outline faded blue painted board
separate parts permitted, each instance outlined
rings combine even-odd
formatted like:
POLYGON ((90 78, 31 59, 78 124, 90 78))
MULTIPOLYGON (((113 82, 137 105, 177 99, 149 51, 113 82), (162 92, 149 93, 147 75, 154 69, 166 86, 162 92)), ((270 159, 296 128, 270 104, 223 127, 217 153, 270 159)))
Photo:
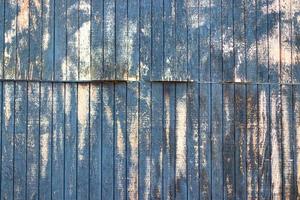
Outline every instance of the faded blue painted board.
POLYGON ((101 79, 102 76, 103 78, 103 42, 104 44, 103 37, 103 28, 104 20, 103 16, 104 8, 103 0, 99 0, 101 1, 92 1, 91 4, 91 56, 91 64, 90 68, 91 72, 91 78, 92 80, 101 79))
POLYGON ((188 83, 187 86, 187 143, 187 176, 188 178, 187 182, 188 188, 188 199, 199 199, 199 180, 200 176, 199 169, 199 164, 200 160, 199 149, 200 131, 199 122, 199 84, 195 83, 188 83))
POLYGON ((102 142, 102 114, 101 110, 102 106, 102 90, 101 85, 95 84, 90 84, 90 159, 89 176, 90 182, 89 195, 90 199, 98 199, 101 195, 101 182, 102 172, 101 174, 102 164, 101 162, 102 158, 101 152, 102 142))
POLYGON ((176 155, 174 149, 176 148, 175 143, 175 123, 176 125, 175 119, 175 115, 176 103, 175 105, 176 97, 175 84, 164 83, 164 109, 163 114, 164 112, 163 118, 164 125, 163 144, 164 142, 163 151, 163 189, 164 187, 163 194, 163 198, 170 199, 175 198, 175 186, 174 182, 175 178, 175 165, 176 155))
POLYGON ((139 136, 138 140, 139 144, 139 166, 138 175, 139 181, 138 179, 139 189, 139 197, 143 199, 150 199, 151 195, 150 187, 151 185, 151 147, 152 124, 151 107, 152 104, 151 99, 152 90, 151 89, 151 82, 140 83, 139 88, 139 136))
POLYGON ((43 26, 42 33, 42 56, 41 54, 42 61, 42 66, 41 79, 44 80, 53 80, 55 66, 54 68, 54 61, 53 57, 55 45, 54 47, 54 19, 55 9, 54 0, 48 0, 46 1, 42 1, 41 5, 42 9, 42 28, 43 26))
POLYGON ((52 142, 53 136, 52 138, 53 128, 52 120, 53 112, 53 90, 52 83, 41 83, 40 94, 40 145, 39 166, 39 199, 51 199, 52 195, 51 194, 51 190, 49 190, 49 186, 51 186, 52 176, 52 165, 51 167, 52 159, 52 142))
POLYGON ((67 40, 67 20, 66 11, 67 1, 65 0, 61 0, 63 1, 55 2, 54 5, 54 10, 55 8, 54 15, 54 56, 54 69, 53 73, 54 79, 52 80, 63 80, 65 77, 66 71, 66 67, 65 69, 66 64, 67 40))
POLYGON ((65 137, 64 124, 64 100, 65 102, 64 84, 54 83, 53 86, 53 100, 52 104, 53 108, 52 123, 52 146, 51 151, 52 155, 51 164, 51 186, 52 198, 56 199, 60 199, 64 197, 64 189, 63 191, 64 185, 64 161, 65 157, 64 152, 65 137))
POLYGON ((115 106, 115 121, 114 126, 115 126, 114 130, 115 140, 114 144, 115 146, 115 154, 114 159, 115 167, 114 165, 115 173, 115 186, 114 190, 116 199, 123 199, 127 197, 127 182, 126 178, 127 172, 126 165, 127 167, 127 138, 128 140, 127 133, 127 122, 126 124, 127 116, 127 84, 125 83, 115 84, 115 94, 114 98, 115 106))
POLYGON ((165 80, 171 80, 174 78, 171 76, 176 75, 176 31, 175 33, 176 27, 176 13, 175 15, 176 9, 175 0, 165 0, 163 5, 164 10, 163 13, 165 19, 164 22, 163 26, 164 50, 163 48, 164 54, 163 73, 164 73, 162 78, 165 80))
POLYGON ((223 196, 226 200, 235 198, 235 180, 236 182, 235 175, 235 133, 235 118, 234 120, 235 112, 235 99, 234 101, 235 94, 234 85, 228 84, 224 84, 223 87, 223 143, 223 166, 224 172, 223 170, 224 184, 224 196, 223 196))
POLYGON ((40 131, 39 126, 40 114, 39 116, 40 110, 40 83, 36 82, 28 83, 28 107, 27 130, 27 137, 26 162, 27 160, 26 167, 26 175, 27 179, 26 186, 26 199, 39 199, 39 161, 40 143, 39 145, 40 139, 40 131))
POLYGON ((115 25, 116 15, 115 10, 116 8, 115 1, 106 0, 102 0, 104 1, 104 24, 103 28, 104 34, 104 45, 103 50, 104 52, 103 79, 114 80, 115 78, 115 74, 116 70, 115 65, 115 58, 116 54, 115 49, 115 25))
POLYGON ((158 199, 162 198, 162 182, 163 178, 162 169, 163 168, 162 164, 162 158, 163 142, 162 144, 163 136, 163 118, 162 114, 163 108, 163 84, 159 83, 152 83, 152 95, 151 93, 152 100, 151 109, 152 113, 151 120, 152 127, 151 128, 152 133, 156 133, 151 135, 151 170, 150 174, 151 174, 150 182, 151 186, 150 191, 151 198, 158 199))
POLYGON ((211 117, 211 88, 210 84, 200 84, 199 89, 200 98, 199 121, 200 132, 199 147, 200 162, 199 166, 201 175, 199 180, 200 188, 200 199, 211 199, 212 178, 211 173, 211 117))
MULTIPOLYGON (((26 191, 26 173, 24 173, 24 169, 26 169, 26 149, 27 143, 26 145, 27 137, 27 85, 26 81, 21 83, 15 83, 15 107, 14 111, 15 121, 14 128, 15 128, 14 151, 14 198, 21 199, 25 197, 26 191)), ((2 88, 2 82, 1 84, 1 90, 2 88)))
MULTIPOLYGON (((29 66, 28 71, 25 71, 25 76, 28 76, 29 81, 30 80, 40 80, 41 78, 42 64, 42 41, 42 33, 43 29, 42 22, 42 7, 41 2, 37 1, 29 1, 29 66)), ((23 75, 23 77, 21 73, 21 78, 25 79, 28 78, 23 75)), ((26 60, 22 61, 22 62, 26 63, 26 60)))
MULTIPOLYGON (((66 37, 66 50, 66 58, 64 62, 65 62, 65 71, 64 80, 78 80, 79 78, 79 68, 80 54, 79 56, 80 34, 79 29, 83 29, 82 28, 83 23, 81 19, 79 23, 79 18, 80 14, 84 13, 86 8, 83 7, 79 12, 79 4, 81 5, 79 0, 67 0, 66 3, 67 10, 66 17, 66 31, 65 29, 66 37)), ((82 59, 89 59, 86 57, 82 59)))
MULTIPOLYGON (((3 28, 4 34, 4 42, 3 47, 4 45, 3 52, 4 50, 3 61, 3 78, 10 79, 14 79, 15 77, 16 64, 17 64, 16 60, 17 52, 17 42, 16 38, 17 34, 17 27, 16 23, 17 19, 16 15, 17 11, 17 0, 7 0, 5 1, 4 10, 5 8, 4 15, 4 30, 3 28)), ((26 26, 26 23, 22 25, 26 26)), ((26 6, 25 4, 25 8, 26 10, 26 6)))
POLYGON ((259 174, 259 181, 258 185, 259 193, 259 198, 264 199, 271 199, 271 173, 269 173, 271 169, 271 160, 270 162, 271 153, 270 120, 270 85, 258 85, 258 122, 259 130, 258 128, 259 135, 258 144, 259 158, 258 162, 259 174))
POLYGON ((138 147, 138 94, 138 82, 129 82, 127 85, 127 110, 126 108, 127 114, 127 129, 126 154, 127 164, 126 162, 127 170, 126 168, 127 188, 127 198, 132 199, 138 199, 138 154, 139 150, 138 147))
POLYGON ((210 128, 211 136, 211 166, 212 186, 211 190, 212 195, 212 199, 223 199, 223 159, 222 157, 223 151, 222 147, 223 143, 222 117, 223 115, 222 111, 223 95, 223 90, 222 85, 216 84, 211 84, 211 96, 212 94, 211 103, 211 130, 210 128))
POLYGON ((116 42, 115 46, 116 54, 116 79, 127 79, 128 73, 128 69, 130 57, 129 51, 129 43, 128 45, 129 39, 129 22, 130 24, 128 17, 129 12, 128 11, 129 7, 128 5, 128 1, 117 0, 116 3, 116 22, 115 27, 116 33, 116 42))
POLYGON ((247 160, 247 137, 246 133, 247 129, 246 124, 246 110, 247 106, 246 87, 245 85, 240 85, 236 84, 235 87, 235 143, 236 147, 235 154, 235 166, 237 166, 235 169, 236 191, 235 193, 236 197, 241 199, 246 198, 247 190, 247 164, 246 166, 247 160))
POLYGON ((258 138, 259 140, 258 124, 258 120, 257 116, 258 110, 257 87, 256 83, 252 85, 247 85, 246 88, 247 92, 246 113, 246 125, 247 131, 246 135, 247 139, 246 138, 247 148, 247 196, 252 199, 257 199, 259 190, 258 191, 259 170, 258 166, 259 156, 258 158, 259 151, 258 138))
POLYGON ((187 113, 187 99, 186 92, 187 88, 186 84, 179 83, 181 84, 176 84, 175 90, 176 94, 176 99, 175 106, 176 104, 175 113, 175 121, 176 125, 175 130, 175 147, 176 145, 175 156, 175 189, 176 193, 175 195, 175 199, 187 199, 188 186, 187 183, 187 119, 186 121, 187 113))
POLYGON ((164 1, 160 0, 155 2, 151 0, 151 53, 151 80, 160 80, 162 79, 164 62, 163 57, 164 48, 163 43, 163 33, 164 35, 163 28, 163 2, 164 1))
POLYGON ((89 115, 90 111, 90 84, 86 83, 78 85, 78 103, 77 108, 78 106, 77 115, 77 187, 77 198, 82 199, 89 199, 89 193, 90 181, 89 177, 90 147, 90 119, 89 115))
POLYGON ((15 132, 14 129, 15 117, 14 112, 15 104, 14 106, 15 98, 14 94, 15 90, 15 82, 7 82, 3 84, 2 94, 3 96, 2 100, 3 112, 2 116, 1 147, 1 198, 6 199, 13 199, 13 184, 14 176, 13 178, 14 160, 14 136, 15 132))
POLYGON ((114 147, 114 133, 115 109, 114 111, 115 106, 114 101, 115 89, 115 85, 111 83, 106 83, 101 87, 103 87, 102 92, 102 100, 103 108, 102 106, 103 119, 102 132, 103 130, 102 139, 102 149, 101 153, 102 161, 102 170, 101 195, 104 200, 107 197, 114 197, 114 158, 115 154, 114 147))
POLYGON ((65 133, 64 146, 64 152, 65 156, 64 165, 65 170, 64 177, 64 187, 65 189, 64 194, 64 198, 70 200, 76 198, 77 194, 77 146, 78 142, 77 135, 77 120, 78 106, 77 108, 78 102, 78 84, 74 83, 65 84, 65 94, 64 117, 64 129, 65 133))
MULTIPOLYGON (((140 48, 139 29, 140 5, 139 0, 128 0, 128 6, 127 10, 128 16, 128 25, 127 29, 128 33, 128 40, 127 44, 128 44, 127 48, 128 56, 127 54, 128 60, 128 80, 139 80, 139 69, 140 71, 139 64, 140 54, 139 52, 140 48)), ((122 80, 127 80, 125 76, 122 80)), ((120 68, 116 70, 120 71, 120 68)))

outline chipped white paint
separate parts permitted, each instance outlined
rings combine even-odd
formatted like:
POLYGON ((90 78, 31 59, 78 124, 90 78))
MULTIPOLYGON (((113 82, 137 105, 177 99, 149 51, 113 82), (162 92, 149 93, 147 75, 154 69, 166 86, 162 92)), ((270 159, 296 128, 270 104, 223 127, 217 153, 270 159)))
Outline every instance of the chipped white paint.
POLYGON ((83 23, 81 27, 79 29, 79 37, 80 35, 79 41, 79 45, 80 69, 80 79, 84 80, 88 80, 90 77, 90 73, 89 69, 90 63, 90 25, 91 27, 90 21, 83 23))
POLYGON ((13 112, 14 112, 12 106, 13 106, 12 104, 13 102, 11 98, 12 97, 14 96, 13 88, 12 85, 7 85, 9 84, 5 85, 4 86, 4 98, 5 96, 4 101, 4 109, 5 117, 4 115, 5 121, 5 126, 9 126, 9 123, 11 119, 13 112))
POLYGON ((276 93, 271 95, 271 153, 272 151, 271 158, 271 170, 272 178, 271 178, 273 193, 275 198, 279 198, 278 194, 281 194, 281 187, 282 183, 281 172, 281 154, 280 149, 281 151, 280 145, 281 145, 279 140, 278 142, 278 135, 280 134, 276 128, 279 122, 277 119, 277 113, 279 107, 280 109, 278 98, 279 98, 276 94, 276 93))
POLYGON ((117 148, 117 154, 122 158, 126 157, 125 156, 125 137, 124 139, 121 125, 120 120, 117 120, 116 122, 117 138, 117 145, 116 150, 117 148))
POLYGON ((137 111, 136 109, 135 113, 131 113, 129 117, 130 121, 128 129, 129 137, 128 136, 129 144, 129 148, 131 149, 131 153, 129 157, 129 158, 131 162, 131 166, 129 170, 129 175, 128 173, 129 180, 128 185, 129 199, 137 199, 138 195, 138 115, 136 111, 137 111))
POLYGON ((130 71, 133 66, 134 63, 133 63, 132 59, 134 55, 133 55, 136 49, 133 48, 135 48, 136 36, 138 32, 137 22, 135 21, 129 21, 128 24, 128 31, 127 42, 128 60, 128 70, 130 71))
MULTIPOLYGON (((47 163, 48 165, 49 159, 49 141, 49 133, 41 133, 40 136, 40 144, 41 166, 41 177, 44 178, 46 177, 47 163)), ((45 119, 41 119, 41 121, 47 122, 48 120, 46 117, 45 119)))
POLYGON ((186 176, 186 128, 187 130, 186 123, 186 101, 185 103, 186 96, 179 98, 176 107, 176 134, 176 176, 177 178, 181 178, 186 176))

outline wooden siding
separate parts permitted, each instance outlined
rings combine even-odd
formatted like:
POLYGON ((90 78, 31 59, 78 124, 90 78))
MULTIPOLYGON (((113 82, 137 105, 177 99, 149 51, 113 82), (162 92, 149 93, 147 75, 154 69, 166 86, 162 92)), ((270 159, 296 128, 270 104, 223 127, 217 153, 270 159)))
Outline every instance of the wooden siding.
POLYGON ((82 81, 99 80, 118 80, 141 81, 146 80, 165 81, 224 82, 279 83, 299 83, 299 41, 300 29, 298 0, 259 0, 255 1, 207 0, 137 0, 121 1, 101 0, 97 1, 87 0, 62 0, 58 1, 50 0, 0 0, 0 62, 1 66, 0 79, 11 80, 82 81))
POLYGON ((160 83, 139 83, 135 82, 109 83, 58 83, 1 81, 1 199, 8 199, 38 199, 113 199, 150 199, 246 199, 299 199, 299 121, 300 89, 299 85, 237 84, 160 83))
POLYGON ((300 199, 300 0, 126 0, 0 0, 0 185, 0 199, 188 199, 300 199))

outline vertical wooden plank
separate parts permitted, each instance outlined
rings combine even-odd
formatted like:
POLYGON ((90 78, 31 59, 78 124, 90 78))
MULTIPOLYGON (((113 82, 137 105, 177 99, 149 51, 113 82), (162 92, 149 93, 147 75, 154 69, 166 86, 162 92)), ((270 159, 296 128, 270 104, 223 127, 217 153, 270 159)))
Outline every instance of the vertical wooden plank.
POLYGON ((226 81, 231 82, 229 81, 234 81, 234 57, 235 59, 234 50, 234 27, 233 6, 233 1, 231 0, 224 0, 222 3, 222 42, 223 62, 223 80, 226 81))
POLYGON ((210 81, 211 69, 211 63, 210 44, 211 20, 210 3, 206 0, 199 0, 199 63, 200 70, 199 75, 199 80, 202 82, 206 81, 210 81))
POLYGON ((298 67, 300 63, 300 46, 299 42, 300 34, 300 24, 298 19, 299 17, 298 13, 300 9, 300 6, 297 0, 292 0, 291 4, 292 16, 292 23, 291 21, 292 27, 292 64, 291 62, 292 68, 292 78, 293 83, 299 83, 300 81, 300 68, 298 67))
POLYGON ((224 184, 224 199, 234 199, 236 190, 235 185, 235 168, 238 166, 235 166, 235 137, 234 133, 235 129, 235 120, 234 116, 235 106, 234 97, 235 93, 233 84, 224 84, 223 87, 223 152, 224 184))
POLYGON ((187 47, 188 49, 187 38, 188 33, 187 30, 187 0, 184 0, 180 1, 175 1, 176 12, 175 17, 175 21, 176 26, 175 30, 176 44, 176 71, 172 78, 174 79, 172 80, 186 80, 187 78, 187 60, 188 52, 187 47))
POLYGON ((268 19, 267 27, 268 33, 268 54, 269 74, 269 82, 279 82, 280 80, 280 35, 279 14, 280 10, 279 5, 280 5, 279 0, 274 0, 272 1, 268 1, 268 5, 264 8, 264 12, 268 15, 267 19, 268 19))
MULTIPOLYGON (((82 31, 82 27, 80 25, 83 25, 81 20, 79 26, 79 18, 80 14, 83 15, 82 13, 85 11, 85 7, 81 8, 79 13, 79 8, 80 0, 67 0, 66 3, 67 8, 66 15, 66 40, 67 38, 66 45, 66 61, 65 59, 66 65, 66 70, 64 78, 66 80, 78 80, 79 78, 79 64, 80 56, 79 58, 80 38, 80 31, 82 31)), ((89 59, 87 58, 83 58, 83 60, 85 59, 89 59)))
POLYGON ((67 9, 67 4, 66 0, 63 0, 59 1, 55 1, 54 6, 55 11, 54 24, 54 49, 55 47, 54 54, 54 80, 64 80, 66 75, 66 55, 67 41, 66 43, 67 35, 67 17, 66 13, 67 9))
POLYGON ((65 83, 65 94, 64 119, 65 137, 64 141, 65 159, 64 167, 65 165, 64 186, 64 198, 68 200, 76 199, 77 189, 76 190, 77 180, 77 140, 77 118, 78 112, 77 108, 78 102, 78 87, 76 83, 65 83))
POLYGON ((176 93, 175 88, 175 84, 169 83, 165 83, 164 86, 164 120, 163 118, 164 124, 163 147, 163 199, 175 199, 175 188, 174 184, 175 178, 175 163, 176 155, 175 148, 176 150, 175 141, 176 140, 175 133, 175 125, 176 127, 175 117, 176 117, 175 113, 176 103, 175 105, 176 99, 175 95, 176 93))
POLYGON ((139 120, 138 111, 138 83, 136 82, 129 82, 127 85, 127 174, 127 197, 130 199, 139 199, 138 192, 138 136, 138 118, 139 120))
POLYGON ((152 105, 151 110, 152 114, 151 125, 152 123, 151 132, 152 132, 151 137, 151 173, 150 171, 151 177, 151 192, 150 190, 151 199, 161 199, 163 191, 162 190, 162 156, 163 142, 162 144, 163 134, 163 116, 162 112, 163 108, 163 84, 161 83, 152 83, 152 105))
POLYGON ((260 82, 267 82, 269 77, 268 68, 269 70, 268 61, 268 13, 267 8, 268 0, 257 0, 256 3, 257 12, 256 15, 256 33, 257 53, 257 81, 260 82))
POLYGON ((53 83, 53 119, 52 146, 52 178, 51 182, 52 186, 51 185, 52 191, 52 198, 57 199, 62 199, 64 196, 64 158, 65 160, 64 150, 65 137, 64 128, 64 84, 60 83, 53 83))
POLYGON ((101 132, 102 120, 102 116, 101 109, 102 105, 101 96, 101 84, 91 84, 90 87, 90 173, 89 177, 90 181, 90 186, 89 195, 90 199, 98 199, 101 195, 101 158, 102 160, 101 153, 101 138, 102 130, 101 132))
MULTIPOLYGON (((29 20, 30 14, 29 15, 30 9, 30 1, 28 0, 18 0, 20 1, 16 1, 18 5, 17 4, 18 9, 17 9, 16 13, 9 13, 17 15, 14 17, 16 17, 15 21, 11 21, 11 23, 15 23, 16 29, 16 35, 12 35, 12 33, 8 33, 10 38, 9 40, 17 42, 16 43, 16 55, 12 52, 11 56, 15 59, 14 57, 15 55, 17 60, 16 63, 15 62, 16 66, 15 74, 14 78, 19 79, 26 79, 28 75, 29 65, 30 43, 29 45, 30 37, 29 31, 30 27, 30 18, 29 20)), ((5 14, 7 11, 12 12, 6 9, 5 7, 5 14)))
POLYGON ((235 55, 234 76, 234 80, 237 82, 242 82, 246 80, 246 59, 245 51, 246 45, 245 47, 246 42, 245 33, 245 20, 244 22, 245 16, 245 12, 244 14, 245 6, 245 1, 247 0, 243 0, 241 1, 237 1, 234 5, 233 11, 234 17, 234 51, 235 55))
MULTIPOLYGON (((280 78, 281 82, 286 83, 291 83, 292 81, 292 28, 293 30, 292 23, 292 0, 280 0, 280 39, 279 37, 280 43, 280 78)), ((286 198, 289 197, 288 195, 286 198)))
POLYGON ((255 84, 250 84, 246 86, 247 91, 246 114, 247 120, 246 118, 247 134, 246 132, 247 140, 247 198, 252 199, 257 199, 258 197, 258 181, 259 177, 258 166, 258 155, 259 151, 258 142, 259 137, 258 133, 258 124, 257 111, 258 113, 257 85, 255 84))
POLYGON ((188 178, 188 199, 199 199, 199 143, 199 90, 198 83, 189 83, 187 91, 187 128, 187 160, 188 166, 187 170, 188 178))
MULTIPOLYGON (((17 40, 16 35, 18 31, 17 26, 18 21, 17 20, 17 12, 18 14, 17 5, 17 0, 7 0, 5 3, 4 29, 5 31, 4 36, 4 40, 3 71, 3 77, 6 79, 14 79, 15 77, 16 60, 17 50, 16 52, 17 44, 17 40)), ((28 11, 27 9, 29 8, 24 5, 25 12, 28 11)), ((24 23, 25 21, 24 25, 26 28, 26 17, 25 16, 24 23)), ((20 30, 20 26, 19 24, 19 28, 20 30)), ((27 3, 28 5, 28 0, 27 3)))
POLYGON ((90 85, 86 83, 78 84, 78 113, 77 120, 78 118, 77 126, 78 124, 77 149, 77 197, 80 199, 89 199, 89 158, 89 154, 90 150, 89 143, 90 137, 89 128, 90 124, 89 113, 90 86, 90 85))
POLYGON ((102 101, 103 108, 102 109, 103 117, 102 132, 103 130, 102 139, 102 181, 101 185, 102 185, 101 191, 102 199, 111 198, 109 197, 114 197, 114 160, 114 154, 115 156, 114 147, 114 122, 115 118, 114 111, 115 104, 114 103, 114 94, 115 96, 114 88, 114 84, 110 83, 104 83, 102 91, 103 92, 102 101))
POLYGON ((222 17, 221 13, 222 8, 221 4, 222 6, 221 0, 212 0, 210 3, 210 52, 211 62, 210 60, 211 74, 211 81, 215 82, 222 81, 222 70, 223 72, 222 65, 222 31, 221 33, 222 27, 222 23, 221 25, 222 17))
MULTIPOLYGON (((21 199, 25 197, 26 191, 26 173, 23 172, 26 168, 26 146, 27 114, 27 83, 25 82, 15 83, 15 111, 14 109, 15 115, 15 125, 14 154, 14 191, 14 199, 21 199)), ((0 85, 2 93, 2 81, 0 85)), ((2 97, 1 100, 2 102, 2 97)))
POLYGON ((257 48, 256 39, 257 34, 256 36, 257 31, 256 24, 257 20, 256 19, 257 10, 256 9, 256 1, 249 0, 245 0, 245 10, 244 8, 245 16, 245 35, 246 61, 246 76, 245 80, 249 82, 256 82, 257 80, 257 51, 256 46, 257 48))
POLYGON ((115 1, 108 0, 104 0, 104 29, 103 27, 104 35, 104 66, 103 71, 104 79, 108 79, 108 80, 116 78, 115 77, 115 54, 116 56, 115 49, 115 1))
POLYGON ((296 199, 296 194, 294 190, 294 167, 294 156, 293 158, 294 152, 294 141, 295 141, 292 124, 293 122, 293 118, 292 97, 293 95, 292 90, 292 86, 290 85, 282 85, 281 87, 281 91, 282 95, 281 96, 282 108, 281 112, 282 116, 281 120, 282 128, 282 148, 283 178, 282 176, 283 182, 283 198, 286 199, 296 199))
POLYGON ((280 86, 278 85, 270 85, 270 123, 271 145, 271 179, 272 191, 271 198, 274 199, 281 199, 282 197, 282 147, 281 124, 281 111, 280 90, 280 86))
POLYGON ((39 121, 40 116, 39 115, 40 109, 39 111, 40 105, 40 83, 36 82, 28 82, 28 101, 27 134, 27 152, 26 156, 27 162, 27 169, 26 174, 27 178, 26 189, 27 187, 26 195, 27 193, 26 199, 39 199, 38 193, 39 187, 39 149, 40 151, 39 142, 40 142, 39 121))
POLYGON ((188 48, 188 54, 187 59, 188 63, 187 65, 188 79, 191 80, 198 81, 199 73, 199 52, 198 48, 199 44, 199 0, 188 0, 187 3, 187 25, 188 31, 187 29, 188 34, 187 38, 188 42, 187 44, 188 48))
POLYGON ((270 100, 269 85, 258 85, 258 127, 259 141, 258 139, 259 157, 258 163, 259 171, 259 194, 258 198, 263 199, 271 199, 271 166, 270 157, 271 153, 270 140, 270 100))
POLYGON ((79 80, 90 80, 91 77, 90 72, 91 59, 90 61, 91 50, 90 47, 91 43, 90 39, 91 39, 91 0, 79 0, 79 27, 78 31, 79 37, 79 50, 78 48, 79 54, 79 80))
POLYGON ((128 54, 128 79, 131 80, 138 80, 139 78, 139 61, 140 57, 139 52, 139 14, 140 16, 139 9, 139 0, 128 0, 128 36, 128 40, 127 44, 128 44, 127 48, 128 54))
POLYGON ((151 169, 150 170, 151 162, 151 122, 151 83, 147 82, 143 82, 138 86, 140 87, 139 94, 139 139, 138 137, 139 145, 139 171, 138 169, 139 175, 138 174, 139 179, 138 181, 139 187, 139 197, 143 199, 150 199, 150 181, 151 173, 150 175, 151 169))
POLYGON ((256 82, 257 80, 257 45, 256 41, 257 35, 257 29, 256 24, 257 20, 256 16, 258 11, 256 9, 256 1, 248 0, 246 0, 245 3, 244 13, 245 27, 245 47, 246 65, 246 69, 245 73, 246 73, 245 81, 250 82, 256 82))
POLYGON ((300 86, 296 85, 298 86, 293 86, 293 108, 295 113, 294 114, 294 123, 295 143, 295 150, 294 155, 295 163, 294 161, 295 177, 294 175, 295 181, 295 194, 297 195, 297 199, 299 197, 300 189, 300 135, 300 111, 300 86))
POLYGON ((247 192, 246 167, 247 146, 246 123, 246 86, 237 84, 235 86, 235 143, 236 147, 235 152, 235 167, 236 165, 235 172, 235 181, 236 187, 235 198, 244 199, 246 198, 247 192))
POLYGON ((175 0, 166 0, 164 1, 163 2, 163 18, 164 16, 163 32, 164 44, 163 48, 164 53, 163 72, 164 74, 163 79, 166 80, 172 80, 174 75, 176 75, 176 31, 176 18, 175 20, 176 14, 176 9, 175 0))
POLYGON ((127 14, 129 8, 127 4, 128 1, 116 0, 116 79, 123 79, 127 80, 128 72, 128 60, 129 58, 127 52, 127 46, 129 41, 128 36, 128 27, 129 23, 127 14))
POLYGON ((211 199, 211 190, 212 186, 211 177, 211 125, 211 89, 210 84, 200 84, 200 89, 199 93, 200 99, 199 119, 200 133, 199 149, 200 163, 200 167, 199 165, 200 171, 200 199, 211 199))
POLYGON ((43 0, 41 4, 42 4, 42 56, 42 80, 53 80, 54 70, 54 40, 54 13, 55 13, 54 9, 55 5, 54 4, 54 0, 43 0))
POLYGON ((186 88, 186 84, 176 84, 176 107, 175 114, 176 112, 175 119, 176 126, 175 131, 175 136, 176 140, 175 144, 176 150, 175 148, 176 155, 175 160, 176 158, 175 165, 175 181, 176 193, 175 198, 178 199, 187 199, 187 166, 188 168, 187 159, 187 126, 186 122, 187 112, 187 105, 186 88))
POLYGON ((164 43, 163 36, 163 13, 163 0, 155 1, 152 0, 151 3, 151 53, 152 51, 151 56, 152 56, 151 61, 151 80, 161 80, 164 78, 162 77, 164 64, 163 63, 163 54, 164 50, 163 41, 164 43))
POLYGON ((40 167, 39 174, 39 199, 51 199, 51 189, 48 187, 51 186, 51 180, 52 174, 51 163, 52 151, 51 153, 52 139, 52 101, 53 97, 52 92, 52 83, 41 83, 41 89, 40 87, 41 92, 40 103, 40 154, 39 163, 40 167))
POLYGON ((152 0, 140 0, 140 19, 139 17, 140 23, 140 27, 139 25, 140 31, 140 79, 143 80, 150 80, 151 74, 151 60, 152 56, 151 51, 151 44, 152 40, 151 33, 151 25, 152 20, 151 16, 152 12, 151 6, 152 0))
MULTIPOLYGON (((29 30, 30 36, 29 40, 30 56, 29 58, 30 60, 28 72, 28 77, 24 77, 24 78, 28 78, 30 80, 38 80, 41 78, 42 62, 41 64, 42 48, 42 6, 40 1, 30 1, 29 16, 29 30)), ((27 61, 22 61, 25 62, 27 61)))
POLYGON ((13 199, 14 175, 13 171, 14 165, 13 161, 14 159, 14 142, 15 136, 14 138, 15 131, 14 133, 15 116, 14 112, 15 104, 15 98, 14 94, 15 90, 15 82, 5 82, 3 85, 3 106, 2 123, 1 154, 2 152, 1 159, 1 199, 13 199))
POLYGON ((0 30, 1 30, 0 33, 0 66, 2 66, 0 70, 0 76, 1 80, 3 77, 3 73, 4 59, 4 35, 5 31, 4 27, 5 23, 5 17, 4 19, 5 13, 5 0, 0 0, 0 30))
POLYGON ((127 153, 127 126, 126 120, 127 120, 126 112, 127 112, 126 104, 127 100, 126 98, 127 94, 127 87, 126 83, 120 83, 115 85, 115 139, 115 192, 114 190, 116 199, 125 199, 127 194, 127 180, 127 168, 126 170, 127 162, 126 164, 127 157, 126 153, 127 153))
POLYGON ((223 162, 222 153, 223 155, 222 148, 223 143, 222 126, 222 115, 223 117, 222 108, 222 96, 223 92, 222 89, 222 85, 218 84, 212 84, 211 103, 212 104, 211 111, 211 142, 211 162, 212 183, 212 199, 223 199, 223 162))
POLYGON ((90 66, 91 78, 92 80, 101 79, 103 76, 103 42, 104 44, 103 35, 103 28, 104 20, 103 16, 104 9, 103 4, 103 0, 99 0, 101 1, 91 1, 91 68, 90 66))

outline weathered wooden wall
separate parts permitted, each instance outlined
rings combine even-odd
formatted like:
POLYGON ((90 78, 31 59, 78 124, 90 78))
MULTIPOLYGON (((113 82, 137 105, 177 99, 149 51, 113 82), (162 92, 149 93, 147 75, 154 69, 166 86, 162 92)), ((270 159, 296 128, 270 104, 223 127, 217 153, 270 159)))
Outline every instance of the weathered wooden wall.
POLYGON ((0 199, 189 199, 300 199, 300 0, 70 0, 0 0, 0 157, 0 199))

